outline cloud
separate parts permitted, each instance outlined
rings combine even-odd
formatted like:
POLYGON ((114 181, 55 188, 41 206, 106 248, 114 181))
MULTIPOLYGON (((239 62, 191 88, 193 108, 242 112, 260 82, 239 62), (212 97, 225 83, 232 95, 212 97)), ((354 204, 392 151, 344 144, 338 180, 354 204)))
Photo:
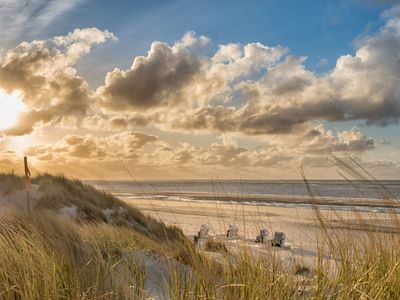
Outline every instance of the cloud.
MULTIPOLYGON (((267 168, 292 170, 300 165, 316 168, 333 166, 328 157, 333 154, 339 157, 355 154, 360 155, 384 143, 363 135, 358 127, 341 131, 325 129, 327 121, 350 121, 364 125, 387 126, 398 122, 400 115, 400 58, 398 54, 400 47, 400 29, 399 6, 395 6, 381 15, 386 24, 376 33, 356 40, 356 53, 339 56, 334 67, 320 75, 306 67, 306 58, 294 55, 280 45, 273 47, 257 42, 245 44, 233 43, 214 45, 207 37, 188 32, 179 40, 171 44, 156 41, 152 43, 146 55, 134 57, 131 68, 110 70, 103 84, 95 90, 90 89, 85 79, 79 76, 75 67, 79 59, 90 52, 94 46, 117 38, 110 32, 95 28, 77 29, 65 35, 38 41, 24 42, 0 55, 0 88, 9 93, 18 91, 26 107, 15 126, 0 133, 0 137, 29 134, 43 126, 82 130, 82 134, 68 135, 56 142, 29 147, 26 153, 35 157, 38 163, 51 169, 54 164, 59 168, 70 168, 71 172, 82 166, 97 168, 97 162, 105 172, 119 167, 122 159, 143 171, 151 169, 162 174, 166 170, 173 172, 213 172, 213 168, 220 170, 260 170, 267 168), (200 146, 185 142, 171 144, 162 139, 163 133, 172 131, 194 134, 202 133, 233 137, 205 145, 203 138, 200 146), (161 137, 139 132, 145 127, 158 129, 161 137), (252 147, 233 140, 246 137, 252 147)), ((35 18, 49 25, 54 17, 68 10, 68 4, 55 8, 58 1, 53 0, 44 5, 35 18)), ((4 166, 12 164, 12 155, 3 148, 4 166)), ((40 0, 27 3, 32 12, 25 11, 26 17, 33 13, 33 5, 40 0)), ((22 2, 7 2, 10 8, 17 9, 22 2)), ((4 1, 0 1, 0 15, 5 12, 4 1)), ((384 161, 375 164, 384 166, 384 161)), ((394 161, 391 166, 399 165, 394 161)))
POLYGON ((9 171, 14 170, 18 171, 18 167, 16 166, 20 165, 21 159, 15 152, 15 151, 9 149, 7 145, 7 138, 0 134, 0 172, 11 172, 9 171))
POLYGON ((138 132, 121 132, 123 133, 114 134, 104 137, 97 137, 89 134, 84 136, 69 134, 53 144, 32 146, 26 149, 25 154, 44 161, 53 160, 60 160, 64 162, 71 161, 92 160, 119 160, 136 157, 141 151, 144 146, 158 141, 158 137, 138 132))
POLYGON ((127 70, 116 69, 107 74, 104 85, 97 89, 97 96, 102 106, 111 111, 143 111, 169 108, 181 110, 204 105, 213 100, 220 100, 224 98, 230 83, 240 77, 247 76, 266 68, 275 63, 282 54, 287 50, 281 47, 271 48, 258 43, 254 43, 241 46, 237 44, 221 45, 213 57, 208 57, 197 55, 195 50, 207 44, 208 39, 202 36, 198 37, 192 32, 188 32, 182 39, 171 46, 161 42, 153 42, 146 56, 136 57, 131 68, 127 70))
POLYGON ((306 69, 303 63, 305 58, 291 56, 287 56, 281 61, 268 69, 266 73, 258 80, 237 82, 233 88, 234 92, 231 96, 232 100, 240 98, 241 105, 229 106, 224 105, 200 107, 189 112, 173 122, 171 127, 189 130, 213 130, 217 132, 242 132, 248 134, 263 134, 288 133, 300 130, 308 123, 314 121, 337 121, 358 120, 368 125, 386 126, 397 123, 400 115, 400 59, 397 52, 400 47, 400 22, 397 18, 388 20, 378 33, 359 42, 355 55, 345 55, 338 58, 336 65, 331 71, 323 75, 319 76, 306 69))
POLYGON ((327 130, 321 125, 314 127, 307 130, 304 135, 297 138, 298 147, 300 147, 304 153, 315 154, 321 154, 326 156, 332 153, 343 152, 347 152, 348 154, 357 152, 361 153, 375 148, 375 143, 374 139, 365 136, 356 128, 340 131, 335 134, 332 130, 327 130))
POLYGON ((397 52, 400 47, 400 20, 389 16, 385 25, 375 34, 357 41, 357 49, 354 55, 344 55, 338 58, 333 69, 323 74, 317 74, 305 67, 306 57, 299 57, 291 54, 282 46, 270 47, 259 43, 218 45, 214 52, 203 51, 210 43, 208 38, 189 32, 173 44, 153 42, 146 56, 135 57, 131 68, 125 70, 115 69, 107 74, 104 84, 95 90, 90 90, 85 79, 77 75, 75 64, 83 55, 88 54, 93 46, 116 38, 112 33, 94 28, 78 29, 66 35, 42 41, 25 42, 6 52, 0 61, 0 87, 8 92, 19 91, 26 108, 15 127, 3 131, 7 135, 24 135, 41 126, 50 124, 65 128, 82 129, 93 134, 68 135, 53 144, 30 147, 26 152, 47 168, 56 162, 58 167, 100 164, 106 169, 118 165, 125 160, 142 169, 188 171, 197 168, 203 172, 212 170, 213 166, 223 170, 233 169, 260 170, 264 168, 291 169, 301 164, 315 168, 332 166, 332 161, 326 158, 332 154, 340 156, 363 153, 374 149, 379 142, 363 135, 358 127, 341 131, 327 130, 323 124, 327 121, 356 121, 368 125, 386 126, 397 122, 400 115, 400 59, 397 52), (212 133, 253 139, 257 145, 251 148, 227 139, 199 147, 189 143, 170 144, 159 137, 136 131, 144 127, 155 127, 162 131, 180 131, 194 133, 212 133), (255 140, 251 135, 260 135, 255 140))
POLYGON ((158 115, 146 116, 139 114, 132 113, 127 116, 125 115, 105 115, 95 114, 86 116, 81 122, 80 125, 81 128, 96 131, 100 130, 105 131, 115 131, 134 130, 139 127, 151 126, 159 121, 157 121, 158 115))
POLYGON ((41 41, 25 42, 6 52, 5 56, 0 60, 0 87, 8 92, 19 91, 27 109, 20 116, 18 122, 15 126, 4 131, 7 135, 23 135, 32 132, 34 126, 41 123, 58 122, 64 117, 73 116, 85 116, 89 106, 89 91, 87 82, 76 74, 74 65, 81 56, 90 52, 92 46, 114 38, 113 34, 108 31, 102 31, 96 28, 88 28, 84 29, 77 29, 65 36, 59 36, 49 40, 41 41))
POLYGON ((209 40, 204 37, 198 37, 190 32, 172 46, 159 42, 153 42, 147 56, 136 57, 131 68, 127 70, 116 69, 106 75, 105 84, 96 90, 96 97, 105 114, 118 111, 123 115, 114 121, 114 125, 129 126, 127 111, 134 114, 140 113, 141 124, 152 125, 164 130, 175 130, 205 132, 234 132, 253 135, 268 134, 287 134, 304 131, 310 122, 339 121, 355 120, 368 125, 386 126, 397 123, 400 115, 400 59, 397 52, 400 47, 400 20, 396 17, 388 17, 385 25, 375 34, 357 41, 357 49, 354 55, 344 55, 338 58, 334 68, 321 76, 306 68, 304 62, 306 58, 288 55, 288 50, 282 46, 271 47, 258 43, 251 43, 243 46, 238 44, 219 45, 215 53, 210 56, 198 55, 195 49, 204 46, 209 40))
POLYGON ((78 116, 83 120, 81 125, 85 128, 101 124, 102 128, 112 130, 123 130, 146 126, 154 126, 164 130, 216 132, 233 132, 253 135, 302 133, 307 129, 310 122, 358 120, 368 125, 386 126, 397 122, 400 114, 400 92, 399 88, 400 60, 396 52, 400 45, 400 23, 397 18, 391 17, 378 33, 358 41, 356 54, 339 57, 334 68, 321 76, 305 68, 304 62, 306 58, 288 55, 288 50, 282 46, 270 47, 259 43, 219 45, 215 53, 209 56, 198 54, 200 49, 208 45, 209 39, 190 32, 172 45, 160 42, 153 42, 146 56, 135 57, 131 69, 123 70, 115 69, 107 74, 104 85, 100 86, 92 95, 85 80, 77 75, 74 65, 81 56, 90 52, 92 46, 114 38, 112 33, 94 28, 76 30, 66 35, 49 40, 24 43, 6 53, 0 64, 0 86, 9 91, 19 89, 22 93, 29 110, 22 115, 25 121, 5 133, 19 135, 31 132, 35 126, 59 121, 64 117, 78 116))
POLYGON ((10 150, 1 150, 0 148, 0 172, 10 172, 10 170, 15 170, 17 165, 21 163, 21 158, 17 156, 15 152, 10 150))
POLYGON ((122 163, 129 164, 132 168, 146 172, 150 170, 163 174, 167 172, 202 174, 211 174, 217 170, 224 171, 233 170, 261 172, 267 168, 293 170, 297 170, 300 165, 317 168, 333 166, 333 162, 328 159, 332 153, 339 157, 345 157, 350 154, 360 154, 366 151, 374 149, 374 140, 363 136, 356 128, 335 133, 320 126, 312 127, 301 136, 296 135, 282 141, 279 137, 269 139, 267 143, 254 148, 245 147, 237 144, 234 137, 224 138, 219 142, 213 142, 207 145, 198 146, 185 142, 174 144, 169 143, 157 136, 139 132, 124 131, 119 133, 113 133, 107 136, 83 135, 70 134, 51 144, 38 145, 28 148, 24 154, 36 159, 36 167, 40 169, 63 170, 68 168, 89 169, 98 174, 110 172, 110 169, 122 169, 122 163))
POLYGON ((158 42, 153 42, 146 57, 136 57, 130 70, 124 71, 117 69, 107 74, 105 86, 101 87, 98 92, 100 96, 103 106, 115 111, 132 110, 140 111, 155 107, 174 105, 181 105, 183 101, 179 101, 185 93, 186 87, 196 80, 202 71, 202 63, 200 58, 190 53, 184 46, 172 47, 164 43, 158 42))
POLYGON ((62 15, 75 8, 85 0, 71 0, 67 1, 59 0, 36 0, 32 1, 22 0, 0 0, 0 26, 2 29, 0 33, 0 39, 2 43, 9 44, 15 41, 28 37, 33 34, 39 33, 49 26, 62 15))

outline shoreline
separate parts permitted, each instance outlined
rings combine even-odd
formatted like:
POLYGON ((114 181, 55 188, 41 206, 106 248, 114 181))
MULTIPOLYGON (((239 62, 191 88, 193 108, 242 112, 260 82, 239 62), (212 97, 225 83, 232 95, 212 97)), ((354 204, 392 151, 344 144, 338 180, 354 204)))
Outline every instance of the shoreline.
POLYGON ((166 191, 157 191, 153 193, 134 191, 131 192, 116 192, 112 195, 122 198, 133 199, 153 199, 169 201, 194 202, 226 203, 247 205, 252 206, 269 206, 286 207, 297 206, 305 208, 312 208, 314 205, 322 209, 338 209, 342 208, 360 210, 364 209, 369 210, 373 209, 380 210, 384 210, 397 209, 400 214, 400 200, 394 199, 362 198, 337 197, 317 196, 276 195, 260 194, 244 194, 236 195, 232 194, 222 195, 216 195, 205 192, 188 192, 166 191))

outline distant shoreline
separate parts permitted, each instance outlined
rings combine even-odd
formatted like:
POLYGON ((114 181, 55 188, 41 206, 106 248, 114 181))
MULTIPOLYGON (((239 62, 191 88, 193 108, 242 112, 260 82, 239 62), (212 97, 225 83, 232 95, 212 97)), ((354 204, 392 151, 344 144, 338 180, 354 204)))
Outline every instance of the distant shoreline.
POLYGON ((124 181, 94 181, 90 183, 96 187, 112 193, 118 196, 131 196, 131 198, 147 198, 151 197, 159 199, 166 198, 170 200, 193 201, 207 201, 240 202, 244 204, 254 205, 258 203, 262 205, 322 205, 327 205, 345 207, 357 206, 362 207, 389 207, 400 208, 400 181, 386 181, 381 183, 356 181, 351 183, 334 181, 310 181, 308 187, 304 182, 296 181, 214 181, 174 181, 154 182, 144 181, 140 182, 124 181), (395 201, 384 201, 386 197, 395 201), (312 197, 308 188, 311 188, 312 197))
POLYGON ((336 206, 338 207, 349 208, 383 209, 400 209, 400 200, 388 200, 372 198, 326 197, 314 196, 316 197, 306 196, 280 195, 250 194, 234 195, 230 194, 226 195, 216 195, 204 192, 188 192, 156 191, 156 193, 144 192, 135 191, 131 193, 113 193, 115 196, 132 201, 139 199, 143 200, 148 199, 171 201, 194 202, 218 202, 258 206, 256 205, 277 206, 300 206, 304 205, 312 207, 315 205, 321 208, 321 206, 331 209, 336 206))
MULTIPOLYGON (((216 186, 220 183, 228 182, 237 183, 249 183, 253 182, 262 183, 268 182, 275 183, 300 183, 305 184, 304 180, 298 179, 233 179, 220 179, 222 180, 214 179, 139 179, 135 181, 135 182, 129 179, 112 180, 94 179, 83 180, 82 181, 90 184, 103 183, 107 184, 118 183, 136 183, 140 184, 151 183, 171 183, 169 182, 176 183, 184 182, 187 183, 191 182, 210 183, 211 185, 212 181, 216 186)), ((366 183, 375 185, 395 183, 400 184, 400 179, 383 179, 381 180, 377 179, 377 182, 369 180, 351 180, 351 183, 366 183)), ((344 179, 309 179, 308 182, 312 184, 317 183, 349 183, 349 181, 344 179)))

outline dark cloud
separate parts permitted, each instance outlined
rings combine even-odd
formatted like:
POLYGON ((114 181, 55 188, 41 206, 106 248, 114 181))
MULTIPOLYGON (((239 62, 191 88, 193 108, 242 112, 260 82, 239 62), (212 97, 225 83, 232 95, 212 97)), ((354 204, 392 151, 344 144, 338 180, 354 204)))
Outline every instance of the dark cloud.
POLYGON ((236 44, 220 45, 216 54, 211 57, 197 55, 197 47, 203 46, 208 40, 203 36, 198 37, 193 33, 188 33, 179 41, 175 42, 172 46, 159 42, 153 42, 146 56, 136 57, 131 68, 127 70, 121 70, 117 69, 107 74, 105 84, 99 88, 96 93, 102 107, 112 111, 140 111, 169 109, 178 110, 183 114, 185 110, 195 107, 200 108, 212 101, 220 101, 229 96, 229 92, 232 88, 231 84, 239 79, 245 79, 275 64, 278 60, 287 50, 279 46, 274 48, 268 47, 259 43, 251 43, 244 46, 236 44))
POLYGON ((121 117, 115 117, 110 119, 108 128, 120 130, 123 129, 130 129, 138 127, 144 127, 156 123, 154 116, 153 118, 139 115, 135 115, 137 116, 121 117))
POLYGON ((99 91, 103 106, 112 110, 145 110, 152 107, 167 106, 173 104, 180 105, 179 101, 185 87, 195 80, 202 68, 202 63, 200 58, 192 54, 185 49, 175 49, 166 44, 154 41, 146 57, 136 57, 130 70, 124 71, 117 69, 107 74, 106 83, 99 91))
POLYGON ((227 107, 219 106, 215 107, 207 106, 199 109, 193 112, 180 115, 179 118, 174 118, 171 127, 176 129, 191 130, 221 131, 222 132, 231 131, 235 131, 237 124, 235 117, 236 109, 235 107, 227 107))

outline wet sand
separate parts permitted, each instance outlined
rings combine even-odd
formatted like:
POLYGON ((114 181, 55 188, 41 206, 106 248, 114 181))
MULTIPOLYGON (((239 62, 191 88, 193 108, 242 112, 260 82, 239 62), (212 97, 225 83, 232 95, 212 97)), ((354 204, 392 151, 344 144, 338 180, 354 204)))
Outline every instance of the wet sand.
MULTIPOLYGON (((341 207, 344 209, 351 207, 370 208, 400 208, 400 201, 380 199, 364 197, 335 197, 321 196, 317 195, 312 197, 310 196, 266 194, 237 194, 233 193, 219 194, 214 194, 206 192, 191 192, 169 191, 154 191, 150 193, 138 190, 130 190, 131 193, 138 195, 138 198, 156 198, 155 194, 159 194, 159 199, 163 197, 168 197, 170 201, 174 199, 177 200, 203 201, 236 202, 246 204, 273 205, 310 205, 333 206, 341 207)), ((388 199, 391 198, 388 194, 388 199)), ((120 196, 117 192, 116 195, 120 196)))

